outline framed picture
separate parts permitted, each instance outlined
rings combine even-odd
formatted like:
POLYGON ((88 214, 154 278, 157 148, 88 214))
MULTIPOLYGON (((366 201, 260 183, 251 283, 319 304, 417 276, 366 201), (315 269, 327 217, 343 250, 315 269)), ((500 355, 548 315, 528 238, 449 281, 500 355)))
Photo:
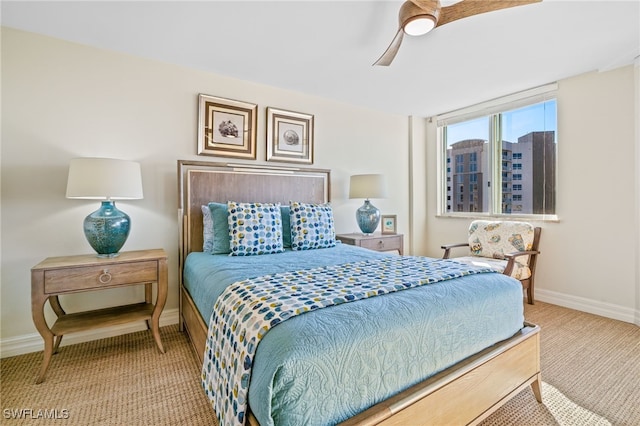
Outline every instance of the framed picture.
POLYGON ((381 234, 397 234, 397 215, 381 215, 381 234))
POLYGON ((256 139, 257 105, 249 103, 206 95, 200 93, 199 101, 198 146, 198 155, 206 155, 250 159, 256 159, 256 139))
POLYGON ((313 164, 313 155, 314 143, 313 139, 314 125, 314 115, 288 111, 267 107, 267 161, 278 161, 305 164, 313 164))

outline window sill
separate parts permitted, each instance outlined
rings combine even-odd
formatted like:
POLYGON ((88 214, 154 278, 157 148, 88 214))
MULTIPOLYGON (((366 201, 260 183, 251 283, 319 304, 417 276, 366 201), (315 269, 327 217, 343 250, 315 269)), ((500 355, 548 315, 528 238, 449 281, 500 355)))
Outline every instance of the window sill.
POLYGON ((464 212, 458 213, 437 214, 436 218, 455 219, 469 219, 476 220, 474 219, 495 220, 514 220, 523 221, 546 222, 560 222, 558 215, 545 215, 541 214, 523 215, 506 214, 498 215, 494 215, 478 213, 464 212))

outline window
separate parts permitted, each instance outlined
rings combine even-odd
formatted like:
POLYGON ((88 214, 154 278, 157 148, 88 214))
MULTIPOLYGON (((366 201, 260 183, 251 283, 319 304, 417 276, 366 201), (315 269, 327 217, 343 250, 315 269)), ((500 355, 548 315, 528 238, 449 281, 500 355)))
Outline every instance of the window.
POLYGON ((557 124, 556 85, 552 84, 438 116, 438 141, 442 154, 442 161, 439 165, 439 214, 462 215, 473 212, 496 216, 516 213, 521 216, 538 216, 542 219, 555 215, 556 187, 557 124), (448 194, 458 202, 453 206, 447 206, 445 201, 448 194), (445 183, 453 178, 457 185, 450 189, 445 183), (456 166, 450 169, 445 166, 453 160, 456 166), (517 196, 511 196, 514 190, 519 191, 517 196), (512 203, 518 201, 517 206, 512 203))

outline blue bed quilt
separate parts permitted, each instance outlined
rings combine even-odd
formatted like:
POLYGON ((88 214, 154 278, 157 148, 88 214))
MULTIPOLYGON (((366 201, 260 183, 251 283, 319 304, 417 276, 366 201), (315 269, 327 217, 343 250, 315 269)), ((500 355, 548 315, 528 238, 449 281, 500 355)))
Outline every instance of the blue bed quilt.
MULTIPOLYGON (((523 323, 522 290, 518 281, 496 273, 487 273, 467 276, 321 309, 291 318, 270 330, 257 347, 252 367, 248 399, 251 410, 262 425, 335 424, 501 340, 509 337, 521 328, 523 323)), ((208 305, 207 315, 211 315, 213 303, 227 286, 250 276, 259 277, 264 275, 384 257, 388 255, 339 244, 335 248, 301 252, 290 252, 242 259, 198 253, 190 254, 185 265, 185 284, 202 313, 201 304, 208 305), (203 303, 194 293, 209 299, 203 303)), ((440 260, 419 258, 426 264, 440 260)))

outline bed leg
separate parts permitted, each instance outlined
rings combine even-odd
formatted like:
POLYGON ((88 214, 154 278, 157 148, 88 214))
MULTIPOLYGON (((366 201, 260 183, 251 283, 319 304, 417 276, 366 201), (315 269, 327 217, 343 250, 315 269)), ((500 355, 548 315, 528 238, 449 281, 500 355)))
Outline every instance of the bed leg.
POLYGON ((535 381, 531 383, 531 388, 537 401, 542 404, 541 382, 542 384, 541 375, 542 374, 537 374, 537 377, 535 381))

